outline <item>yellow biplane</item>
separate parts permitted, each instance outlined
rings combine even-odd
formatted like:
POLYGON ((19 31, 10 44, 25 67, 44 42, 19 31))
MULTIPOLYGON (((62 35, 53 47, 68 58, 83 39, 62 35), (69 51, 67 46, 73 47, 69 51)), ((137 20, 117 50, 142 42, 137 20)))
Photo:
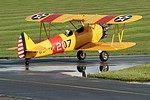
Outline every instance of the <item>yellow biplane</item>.
POLYGON ((40 14, 36 14, 26 17, 26 21, 36 22, 40 22, 40 36, 39 40, 42 42, 36 43, 33 42, 30 37, 29 38, 25 32, 23 32, 20 36, 18 42, 18 53, 19 57, 25 59, 25 65, 27 70, 29 66, 29 60, 32 58, 42 57, 45 56, 58 53, 62 53, 67 51, 78 50, 77 54, 77 58, 80 60, 84 60, 86 58, 86 54, 83 50, 95 50, 99 51, 99 57, 101 61, 107 61, 109 57, 108 53, 106 51, 125 49, 133 46, 137 43, 131 42, 122 42, 124 33, 125 24, 131 22, 138 20, 142 18, 142 16, 132 15, 122 15, 118 16, 102 15, 89 15, 83 14, 85 15, 75 14, 58 14, 38 13, 40 14), (65 22, 69 22, 74 28, 74 30, 66 30, 66 32, 60 34, 53 37, 50 37, 50 30, 48 30, 45 24, 45 23, 49 23, 48 24, 49 29, 52 23, 63 23, 65 22), (112 39, 111 42, 98 42, 102 39, 106 37, 106 34, 108 30, 108 26, 109 24, 114 25, 114 31, 112 35, 112 39), (47 39, 43 41, 41 39, 41 34, 43 29, 46 34, 47 38, 47 39), (74 22, 79 22, 81 27, 77 27, 74 23, 74 22), (116 34, 118 39, 116 42, 115 40, 116 34), (119 24, 123 24, 120 28, 119 24))

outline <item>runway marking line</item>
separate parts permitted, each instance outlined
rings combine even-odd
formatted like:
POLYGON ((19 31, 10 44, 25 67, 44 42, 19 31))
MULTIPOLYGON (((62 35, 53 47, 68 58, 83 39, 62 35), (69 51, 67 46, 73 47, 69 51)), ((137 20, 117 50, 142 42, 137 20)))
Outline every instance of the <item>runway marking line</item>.
POLYGON ((150 94, 143 93, 137 92, 124 91, 120 90, 106 89, 97 88, 84 86, 71 85, 67 84, 62 84, 52 83, 48 83, 36 82, 38 81, 34 82, 32 81, 22 80, 12 79, 0 78, 1 81, 6 81, 15 82, 26 83, 30 83, 44 85, 50 85, 64 87, 76 88, 81 89, 94 90, 99 91, 112 92, 125 94, 140 95, 146 96, 150 96, 150 94))

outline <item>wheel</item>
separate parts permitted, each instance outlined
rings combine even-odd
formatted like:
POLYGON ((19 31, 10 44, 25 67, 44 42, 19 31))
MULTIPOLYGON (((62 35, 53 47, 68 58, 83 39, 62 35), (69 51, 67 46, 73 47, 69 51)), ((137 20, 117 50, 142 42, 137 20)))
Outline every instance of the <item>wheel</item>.
POLYGON ((29 66, 26 66, 25 70, 29 70, 29 66))
POLYGON ((103 72, 107 72, 109 70, 109 66, 107 65, 103 66, 100 66, 100 71, 103 72))
POLYGON ((29 70, 29 59, 25 59, 25 66, 26 68, 24 69, 29 70))
POLYGON ((77 70, 80 72, 84 72, 86 70, 86 66, 77 66, 77 70))
POLYGON ((109 55, 106 51, 102 51, 99 56, 100 60, 103 61, 107 61, 109 57, 109 55))
POLYGON ((86 57, 86 53, 82 51, 78 51, 77 54, 77 58, 80 60, 84 60, 86 57))
POLYGON ((86 77, 86 71, 85 73, 86 67, 87 66, 77 66, 77 70, 81 73, 82 73, 82 76, 85 77, 86 77))

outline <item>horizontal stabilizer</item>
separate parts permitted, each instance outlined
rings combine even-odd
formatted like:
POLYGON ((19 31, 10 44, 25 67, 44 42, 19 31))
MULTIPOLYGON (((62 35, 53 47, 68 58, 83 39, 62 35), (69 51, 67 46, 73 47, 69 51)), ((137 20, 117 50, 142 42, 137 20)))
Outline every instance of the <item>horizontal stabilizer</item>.
POLYGON ((111 51, 125 49, 133 46, 137 44, 133 42, 123 42, 121 43, 117 42, 111 43, 113 42, 95 42, 91 43, 91 42, 85 45, 78 49, 83 50, 102 50, 111 51))
POLYGON ((40 45, 36 44, 34 47, 27 50, 26 51, 26 57, 29 58, 33 58, 40 57, 48 55, 48 53, 51 51, 49 49, 40 45))
POLYGON ((45 52, 50 50, 42 46, 37 46, 39 45, 36 46, 32 48, 27 50, 27 52, 40 52, 38 51, 42 52, 45 52))
POLYGON ((18 47, 10 47, 12 48, 8 48, 5 50, 18 50, 18 47))

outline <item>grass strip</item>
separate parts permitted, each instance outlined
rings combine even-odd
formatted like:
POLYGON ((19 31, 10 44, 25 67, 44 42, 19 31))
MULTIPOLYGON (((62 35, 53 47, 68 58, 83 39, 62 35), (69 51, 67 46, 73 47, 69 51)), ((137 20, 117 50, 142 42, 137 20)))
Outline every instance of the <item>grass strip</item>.
MULTIPOLYGON (((138 44, 137 45, 131 48, 123 50, 109 52, 110 55, 134 54, 149 54, 150 52, 150 43, 149 39, 150 35, 149 33, 150 29, 150 23, 149 19, 150 17, 150 13, 149 8, 150 10, 149 1, 147 0, 132 0, 134 1, 128 0, 122 0, 120 3, 120 0, 91 0, 78 0, 73 0, 75 1, 69 0, 41 0, 43 1, 37 0, 1 0, 0 3, 1 3, 0 10, 0 23, 1 21, 0 28, 0 57, 6 57, 11 58, 18 57, 17 52, 18 51, 9 51, 5 49, 17 46, 18 37, 19 37, 22 32, 26 32, 32 39, 38 39, 39 37, 39 31, 40 23, 26 22, 25 19, 28 16, 33 14, 42 12, 49 13, 75 14, 89 14, 110 15, 141 15, 144 17, 140 20, 132 23, 127 24, 125 28, 125 34, 123 40, 125 42, 135 42, 138 44)), ((54 24, 51 28, 51 37, 59 34, 65 32, 66 29, 70 29, 71 25, 66 23, 57 23, 59 24, 54 24)), ((114 27, 115 26, 111 25, 108 32, 107 38, 104 39, 105 42, 111 42, 112 33, 114 32, 114 27)), ((76 56, 76 51, 71 51, 73 52, 65 53, 64 57, 65 56, 76 56)), ((87 55, 98 55, 97 51, 94 52, 92 51, 87 53, 89 54, 87 55)), ((45 38, 45 34, 42 34, 42 37, 45 38)), ((54 55, 57 56, 61 56, 61 54, 57 54, 59 55, 54 55)))
POLYGON ((103 79, 110 79, 114 80, 129 81, 133 81, 146 82, 150 82, 150 64, 144 64, 136 66, 129 68, 125 69, 116 71, 112 71, 104 72, 96 74, 91 74, 87 76, 90 77, 91 77, 103 79))

